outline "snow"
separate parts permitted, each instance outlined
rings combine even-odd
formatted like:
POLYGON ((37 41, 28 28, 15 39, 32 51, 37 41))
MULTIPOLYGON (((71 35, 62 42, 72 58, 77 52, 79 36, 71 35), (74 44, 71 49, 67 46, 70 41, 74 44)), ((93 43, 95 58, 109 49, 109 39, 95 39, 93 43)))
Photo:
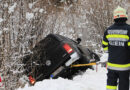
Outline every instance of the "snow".
POLYGON ((31 9, 33 7, 33 3, 29 3, 29 8, 31 9))
POLYGON ((42 13, 44 12, 44 9, 40 9, 39 12, 42 13))
POLYGON ((1 17, 0 19, 0 23, 4 21, 1 17))
POLYGON ((2 31, 0 29, 0 35, 2 35, 2 31))
POLYGON ((104 53, 101 58, 100 58, 102 62, 109 60, 108 59, 108 53, 104 53))
POLYGON ((26 18, 27 20, 31 20, 34 16, 34 13, 31 13, 27 12, 26 14, 26 18))
POLYGON ((14 3, 13 5, 9 7, 8 12, 9 13, 15 12, 14 11, 14 10, 16 7, 17 3, 14 3))
POLYGON ((8 32, 9 30, 9 28, 3 28, 3 32, 4 31, 8 32))
MULTIPOLYGON (((31 87, 28 85, 27 84, 24 88, 20 88, 17 90, 105 90, 106 84, 106 75, 107 71, 106 68, 104 68, 99 65, 100 66, 96 66, 98 67, 97 71, 95 70, 88 69, 84 74, 82 71, 82 74, 74 77, 73 80, 63 79, 64 78, 52 79, 47 79, 40 82, 38 82, 34 85, 36 86, 31 86, 31 87)), ((107 58, 107 54, 103 54, 102 58, 101 56, 101 61, 107 58)), ((94 66, 95 68, 97 67, 95 66, 94 66)))
POLYGON ((8 7, 8 3, 5 3, 4 6, 5 7, 7 8, 8 7))
POLYGON ((32 8, 35 4, 37 2, 32 2, 34 3, 29 3, 28 5, 31 10, 32 8))
POLYGON ((65 0, 60 0, 60 2, 65 2, 65 0))

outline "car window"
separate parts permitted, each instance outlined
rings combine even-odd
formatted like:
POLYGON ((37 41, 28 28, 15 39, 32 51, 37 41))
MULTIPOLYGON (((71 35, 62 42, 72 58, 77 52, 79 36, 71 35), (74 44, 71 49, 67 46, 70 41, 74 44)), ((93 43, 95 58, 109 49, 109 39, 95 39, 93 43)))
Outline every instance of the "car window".
POLYGON ((64 40, 77 44, 77 42, 67 37, 62 36, 60 35, 56 35, 63 40, 64 40))

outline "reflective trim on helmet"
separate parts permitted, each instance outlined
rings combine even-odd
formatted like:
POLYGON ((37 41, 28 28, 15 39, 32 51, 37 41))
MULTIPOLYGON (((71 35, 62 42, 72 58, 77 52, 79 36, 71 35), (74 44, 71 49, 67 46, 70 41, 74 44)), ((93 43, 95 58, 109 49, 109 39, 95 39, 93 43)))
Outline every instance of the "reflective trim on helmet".
POLYGON ((104 51, 106 51, 108 50, 108 47, 106 47, 102 49, 104 49, 104 51))
POLYGON ((108 67, 107 68, 109 69, 122 71, 130 70, 130 64, 115 64, 108 62, 107 65, 108 67))
POLYGON ((106 37, 107 39, 112 38, 121 38, 129 40, 129 36, 127 35, 114 34, 110 35, 107 35, 106 37))
POLYGON ((102 44, 104 45, 108 45, 108 42, 105 42, 103 39, 102 44))
POLYGON ((130 42, 128 42, 128 46, 130 46, 130 42))
POLYGON ((117 86, 114 86, 108 85, 106 86, 107 90, 116 90, 117 88, 117 86))
POLYGON ((115 18, 113 19, 120 18, 125 17, 125 18, 129 17, 126 15, 118 15, 113 17, 115 18))
POLYGON ((118 11, 113 12, 116 14, 119 13, 124 13, 124 11, 122 10, 118 11))

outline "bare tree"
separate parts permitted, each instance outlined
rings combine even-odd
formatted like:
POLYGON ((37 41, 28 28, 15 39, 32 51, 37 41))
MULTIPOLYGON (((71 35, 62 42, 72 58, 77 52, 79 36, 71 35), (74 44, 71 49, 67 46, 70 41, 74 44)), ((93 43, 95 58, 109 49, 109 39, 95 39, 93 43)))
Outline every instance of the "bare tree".
POLYGON ((30 54, 32 50, 36 43, 43 39, 47 34, 52 33, 60 34, 69 37, 73 39, 77 39, 75 38, 80 37, 84 40, 82 44, 90 46, 94 43, 96 43, 96 45, 100 47, 101 45, 101 39, 104 31, 111 23, 112 25, 112 12, 116 5, 121 5, 123 6, 125 2, 128 2, 128 0, 98 0, 100 1, 94 0, 42 0, 0 0, 0 37, 0 72, 3 78, 3 82, 4 84, 5 90, 13 90, 18 87, 20 86, 19 79, 19 78, 23 76, 24 70, 21 57, 22 58, 26 55, 30 54))

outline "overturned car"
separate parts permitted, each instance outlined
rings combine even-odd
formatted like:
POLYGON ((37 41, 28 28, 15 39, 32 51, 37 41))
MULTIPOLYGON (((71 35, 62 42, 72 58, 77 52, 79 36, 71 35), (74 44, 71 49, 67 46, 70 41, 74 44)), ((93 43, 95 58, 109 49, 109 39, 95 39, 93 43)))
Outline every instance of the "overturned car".
POLYGON ((37 81, 40 81, 44 79, 61 77, 66 78, 73 78, 71 77, 77 73, 77 72, 86 70, 88 68, 92 68, 92 66, 80 67, 73 67, 73 65, 80 64, 87 64, 92 62, 96 62, 100 60, 99 59, 98 55, 87 48, 84 47, 80 45, 79 44, 81 40, 82 39, 78 38, 77 41, 75 41, 66 37, 56 34, 49 34, 42 40, 38 43, 36 45, 33 49, 32 51, 33 53, 25 57, 24 56, 23 62, 25 65, 25 73, 28 77, 29 75, 29 79, 31 83, 32 84, 33 84, 37 81))

